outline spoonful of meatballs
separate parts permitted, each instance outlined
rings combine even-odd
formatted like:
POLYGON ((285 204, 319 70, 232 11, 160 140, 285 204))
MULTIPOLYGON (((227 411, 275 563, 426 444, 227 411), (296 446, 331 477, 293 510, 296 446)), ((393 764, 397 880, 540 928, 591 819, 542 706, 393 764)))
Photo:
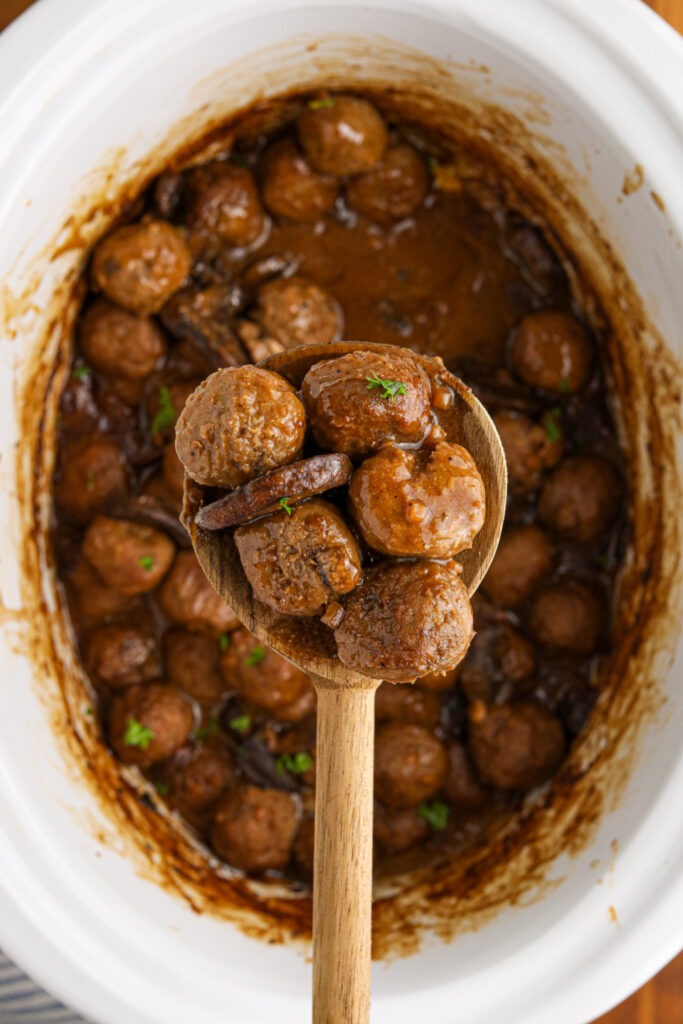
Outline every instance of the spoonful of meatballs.
POLYGON ((257 637, 308 672, 317 690, 316 809, 313 930, 314 1021, 365 1022, 369 1013, 374 693, 381 680, 407 684, 424 675, 451 671, 464 657, 474 634, 470 600, 493 559, 504 517, 507 479, 503 450, 492 420, 468 388, 436 360, 390 346, 345 342, 308 345, 278 353, 260 364, 217 370, 191 393, 176 426, 176 450, 186 472, 183 518, 205 576, 257 637))

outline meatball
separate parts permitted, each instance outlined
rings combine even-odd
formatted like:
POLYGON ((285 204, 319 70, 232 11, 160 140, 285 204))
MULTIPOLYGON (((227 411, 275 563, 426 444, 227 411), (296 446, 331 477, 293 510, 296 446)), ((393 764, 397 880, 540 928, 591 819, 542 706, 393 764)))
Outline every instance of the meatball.
POLYGON ((138 380, 146 377, 153 372, 160 360, 165 355, 167 346, 164 334, 151 319, 136 315, 104 299, 98 299, 86 312, 81 321, 79 337, 81 349, 86 360, 96 369, 103 373, 138 380))
MULTIPOLYGON (((163 650, 166 673, 170 681, 182 689, 201 704, 208 707, 214 706, 224 694, 226 689, 220 670, 220 656, 221 648, 218 639, 201 633, 180 629, 172 629, 165 633, 163 640, 163 650)), ((222 634, 228 644, 230 637, 226 634, 222 634)))
POLYGON ((158 675, 158 658, 155 638, 150 632, 133 626, 112 623, 98 626, 87 635, 83 648, 83 660, 89 676, 97 683, 103 683, 115 689, 148 681, 158 675))
POLYGON ((506 622, 489 624, 477 633, 460 670, 459 683, 463 692, 469 700, 494 701, 504 687, 521 683, 532 675, 537 667, 533 646, 521 634, 506 622))
POLYGON ((531 607, 529 615, 529 625, 538 642, 544 646, 580 656, 589 654, 597 647, 605 625, 605 610, 602 600, 588 587, 579 581, 565 579, 538 592, 531 607))
POLYGON ((293 851, 295 860, 300 870, 306 877, 311 878, 313 874, 314 862, 314 844, 315 822, 313 817, 308 817, 303 820, 296 838, 293 851))
POLYGON ((374 836, 377 844, 384 853, 390 856, 400 854, 423 842, 429 834, 429 827, 426 821, 417 815, 414 808, 399 810, 388 810, 377 801, 374 812, 374 836))
POLYGON ((366 543, 380 553, 392 556, 447 558, 471 547, 475 536, 483 526, 485 514, 485 495, 483 482, 472 456, 461 446, 440 440, 435 446, 409 452, 393 444, 384 445, 378 453, 364 461, 351 480, 349 497, 352 513, 366 543))
POLYGON ((178 553, 168 574, 159 591, 158 598, 160 606, 166 615, 172 622, 181 624, 191 629, 203 629, 216 634, 235 629, 239 624, 239 620, 231 609, 216 592, 206 578, 193 552, 186 550, 178 553))
POLYGON ((444 564, 422 561, 413 563, 381 564, 368 571, 363 583, 344 600, 345 615, 334 634, 340 660, 347 666, 372 677, 399 682, 410 682, 421 676, 453 667, 464 657, 473 635, 472 611, 466 587, 460 578, 460 567, 453 563, 444 564))
POLYGON ((146 768, 167 759, 186 742, 194 723, 193 711, 188 701, 173 687, 164 683, 152 683, 132 687, 115 696, 110 706, 108 722, 109 741, 117 757, 124 763, 146 768))
POLYGON ((190 252, 180 232, 165 221, 150 220, 118 228, 98 243, 93 255, 92 274, 94 284, 106 297, 126 310, 143 316, 159 312, 170 296, 182 286, 190 271, 192 261, 190 252))
POLYGON ((283 509, 279 512, 238 528, 234 536, 244 571, 257 600, 283 614, 307 617, 320 614, 329 602, 352 590, 361 580, 361 556, 359 548, 344 519, 334 506, 324 499, 314 498, 289 510, 283 509))
POLYGON ((373 220, 383 223, 388 223, 408 217, 423 202, 429 187, 429 177, 425 161, 414 147, 404 144, 389 148, 382 163, 369 172, 351 179, 347 184, 346 193, 348 201, 352 208, 373 220))
POLYGON ((97 512, 103 511, 128 491, 128 476, 124 456, 116 443, 107 436, 85 437, 71 449, 67 448, 61 453, 59 473, 55 486, 55 500, 60 509, 78 523, 85 523, 97 512))
POLYGON ((232 791, 223 798, 216 809, 211 830, 211 842, 214 849, 221 858, 236 867, 245 871, 260 871, 285 867, 290 858, 297 825, 297 813, 295 803, 289 794, 280 790, 262 789, 252 786, 243 786, 232 791))
POLYGON ((400 356, 358 351, 338 358, 317 363, 307 372, 302 384, 302 394, 310 420, 311 429, 317 445, 324 450, 344 453, 355 459, 367 457, 388 441, 400 443, 419 443, 425 438, 431 424, 431 386, 427 375, 410 355, 400 356))
POLYGON ((167 572, 173 560, 175 549, 173 543, 164 533, 142 523, 97 516, 88 527, 83 542, 83 553, 105 583, 124 594, 133 595, 147 592, 155 588, 167 572))
POLYGON ((413 807, 431 797, 442 788, 446 777, 448 762, 444 746, 429 730, 417 725, 390 722, 379 729, 376 738, 374 780, 376 797, 388 807, 397 809, 413 807))
POLYGON ((526 415, 509 410, 503 410, 492 417, 502 442, 506 457, 510 490, 520 494, 526 494, 534 491, 540 486, 544 470, 553 468, 560 461, 563 451, 563 433, 558 421, 559 410, 553 410, 546 414, 544 420, 539 424, 526 415))
POLYGON ((539 705, 529 701, 508 705, 501 705, 488 708, 484 717, 470 725, 469 751, 479 775, 483 781, 504 790, 529 790, 550 778, 561 764, 566 752, 566 740, 559 720, 539 705))
POLYGON ((294 461, 300 455, 305 435, 305 411, 292 386, 279 375, 250 365, 240 367, 220 369, 202 382, 189 398, 178 420, 176 430, 176 451, 188 474, 201 485, 233 488, 277 466, 294 461))
POLYGON ((260 324, 266 333, 276 339, 286 348, 313 343, 329 343, 339 339, 343 331, 343 316, 341 308, 334 297, 314 283, 298 276, 287 278, 278 278, 263 285, 259 291, 257 313, 260 324))
POLYGON ((293 722, 299 721, 311 713, 315 706, 315 692, 307 675, 300 669, 269 648, 263 645, 247 630, 243 628, 232 634, 230 645, 221 658, 221 666, 226 688, 233 690, 242 698, 262 708, 284 721, 293 722))
POLYGON ((573 394, 582 390, 587 384, 591 375, 593 352, 592 341, 583 327, 572 315, 549 311, 529 313, 521 320, 513 339, 511 353, 512 366, 517 375, 528 385, 550 391, 573 394))
POLYGON ((475 810, 483 804, 487 797, 486 791, 478 779, 475 772, 465 746, 462 742, 456 740, 450 743, 447 748, 448 765, 446 777, 443 787, 444 795, 454 806, 467 810, 475 810))
POLYGON ((173 443, 168 443, 165 449, 162 461, 163 479, 171 495, 176 498, 182 499, 184 488, 184 468, 178 457, 173 443))
POLYGON ((234 768, 232 758, 227 750, 202 747, 180 751, 170 766, 166 775, 174 804, 185 813, 196 811, 205 811, 214 804, 234 780, 234 768))
POLYGON ((415 724, 432 729, 438 725, 441 707, 441 703, 437 693, 421 690, 411 684, 401 685, 385 682, 380 685, 376 693, 375 713, 377 721, 394 721, 415 724))
POLYGON ((186 224, 191 230, 216 236, 231 245, 243 247, 251 245, 265 232, 266 220, 255 182, 250 170, 226 162, 215 161, 189 170, 186 179, 186 224))
POLYGON ((342 176, 362 173, 372 170, 383 157, 388 144, 388 130, 379 112, 368 101, 352 96, 337 95, 311 101, 299 118, 297 128, 300 144, 311 165, 319 172, 342 176))
POLYGON ((88 629, 102 622, 134 611, 136 600, 104 584, 86 558, 81 553, 77 558, 67 578, 67 589, 71 614, 79 628, 88 629))
POLYGON ((545 483, 539 499, 538 512, 541 521, 564 539, 584 544, 593 543, 606 533, 618 514, 623 495, 623 486, 620 478, 612 465, 600 457, 591 455, 580 455, 564 460, 545 483))
POLYGON ((291 220, 304 222, 317 220, 334 205, 338 192, 338 183, 334 177, 314 171, 293 140, 285 139, 272 146, 265 155, 265 174, 262 187, 263 200, 271 213, 291 220))
POLYGON ((482 588, 489 598, 501 607, 516 608, 531 596, 543 578, 551 573, 555 561, 556 553, 554 546, 542 530, 534 524, 509 527, 504 532, 492 564, 482 583, 482 588))

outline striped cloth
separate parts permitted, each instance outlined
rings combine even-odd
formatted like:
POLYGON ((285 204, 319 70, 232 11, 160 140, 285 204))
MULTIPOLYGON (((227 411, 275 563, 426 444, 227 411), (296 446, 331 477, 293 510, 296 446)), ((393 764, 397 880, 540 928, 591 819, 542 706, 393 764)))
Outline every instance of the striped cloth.
POLYGON ((46 993, 30 979, 0 951, 0 1024, 86 1024, 83 1020, 46 993))

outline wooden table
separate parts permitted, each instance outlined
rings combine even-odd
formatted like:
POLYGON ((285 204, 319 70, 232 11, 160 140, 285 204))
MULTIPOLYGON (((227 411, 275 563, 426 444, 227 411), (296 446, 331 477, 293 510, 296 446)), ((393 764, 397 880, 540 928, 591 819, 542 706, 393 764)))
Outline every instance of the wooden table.
MULTIPOLYGON (((628 1000, 592 1024, 683 1024, 683 953, 654 979, 628 1000)), ((645 0, 649 5, 683 33, 683 0, 645 0)), ((33 0, 0 0, 0 31, 35 1, 33 0)), ((46 4, 51 0, 43 0, 46 4)))

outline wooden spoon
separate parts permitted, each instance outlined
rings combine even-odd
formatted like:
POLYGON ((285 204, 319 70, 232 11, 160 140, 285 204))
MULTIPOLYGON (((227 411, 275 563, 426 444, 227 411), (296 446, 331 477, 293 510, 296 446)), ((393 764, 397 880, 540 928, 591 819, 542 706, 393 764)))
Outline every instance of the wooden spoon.
MULTIPOLYGON (((350 670, 337 659, 332 632, 316 620, 282 616, 256 601, 244 574, 232 534, 202 531, 193 520, 202 499, 202 490, 186 477, 184 517, 198 560, 209 581, 256 637, 305 670, 310 676, 317 692, 316 794, 313 917, 313 1024, 365 1024, 369 1020, 371 941, 373 774, 374 744, 374 700, 379 681, 350 670)), ((457 556, 469 594, 473 595, 493 559, 502 528, 506 502, 507 472, 502 444, 488 413, 465 385, 445 369, 441 360, 415 356, 436 387, 444 386, 454 393, 451 406, 436 413, 448 439, 463 445, 474 457, 486 487, 486 520, 471 549, 457 556)), ((404 356, 406 350, 386 345, 341 342, 303 346, 273 355, 258 365, 280 374, 298 388, 313 363, 361 350, 404 356)))

